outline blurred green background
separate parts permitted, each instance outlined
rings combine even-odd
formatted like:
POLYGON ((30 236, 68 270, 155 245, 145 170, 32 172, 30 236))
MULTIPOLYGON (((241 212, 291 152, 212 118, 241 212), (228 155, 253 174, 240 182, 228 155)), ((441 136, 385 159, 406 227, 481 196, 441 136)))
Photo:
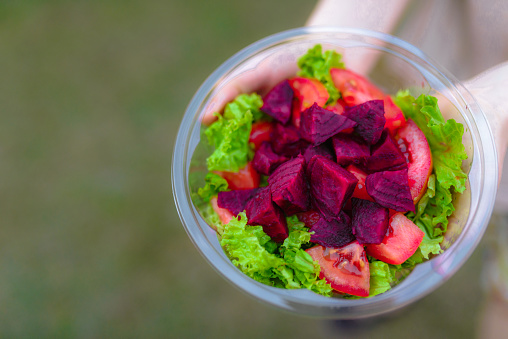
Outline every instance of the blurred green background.
POLYGON ((316 1, 251 1, 217 0, 210 2, 191 0, 59 1, 0 1, 0 157, 1 189, 0 214, 2 222, 0 241, 0 338, 132 338, 149 337, 194 338, 301 338, 356 337, 424 338, 428 337, 467 338, 474 336, 483 302, 480 280, 483 250, 479 248, 465 266, 445 285, 421 301, 391 316, 355 322, 332 322, 290 315, 259 303, 224 282, 195 250, 182 227, 173 202, 170 180, 172 148, 178 126, 187 104, 198 87, 213 70, 238 50, 267 35, 303 25, 316 1))

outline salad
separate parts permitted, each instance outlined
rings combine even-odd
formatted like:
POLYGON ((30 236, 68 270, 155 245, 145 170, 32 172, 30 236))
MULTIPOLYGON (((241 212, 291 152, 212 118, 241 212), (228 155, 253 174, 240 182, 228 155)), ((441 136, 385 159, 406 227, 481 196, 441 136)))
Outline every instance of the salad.
POLYGON ((442 252, 440 244, 447 229, 448 219, 453 212, 452 195, 465 191, 467 176, 460 167, 467 156, 462 142, 463 126, 452 119, 445 120, 440 112, 436 98, 422 94, 416 99, 406 90, 400 91, 393 97, 386 94, 366 78, 346 68, 337 51, 324 51, 318 43, 297 61, 300 70, 296 76, 281 81, 262 97, 257 93, 243 93, 226 105, 222 114, 215 113, 217 120, 208 126, 203 126, 203 138, 210 146, 210 153, 206 161, 208 171, 202 187, 192 194, 194 203, 207 223, 216 231, 221 246, 234 265, 251 278, 271 286, 290 289, 306 288, 322 295, 350 298, 371 297, 389 290, 407 276, 416 265, 442 252))

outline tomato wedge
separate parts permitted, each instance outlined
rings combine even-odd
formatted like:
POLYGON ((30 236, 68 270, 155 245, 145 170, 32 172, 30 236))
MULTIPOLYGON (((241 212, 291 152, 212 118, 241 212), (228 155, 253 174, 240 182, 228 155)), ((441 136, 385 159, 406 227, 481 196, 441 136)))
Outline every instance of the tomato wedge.
POLYGON ((245 167, 241 169, 237 172, 216 171, 215 173, 223 177, 228 182, 228 186, 231 190, 242 189, 250 189, 259 187, 260 180, 260 176, 258 172, 254 169, 251 162, 248 162, 245 167))
POLYGON ((320 274, 320 278, 324 278, 330 284, 332 288, 339 292, 364 297, 369 296, 370 282, 370 275, 369 264, 363 246, 356 241, 351 243, 340 248, 328 248, 318 245, 306 250, 306 251, 314 260, 318 262, 321 268, 320 274))
POLYGON ((273 129, 273 124, 270 122, 262 121, 260 122, 256 122, 252 124, 251 132, 249 138, 249 142, 254 145, 254 150, 258 149, 264 141, 271 141, 271 133, 273 129))
POLYGON ((294 126, 299 127, 300 123, 300 116, 301 112, 313 105, 315 103, 322 107, 325 105, 329 97, 329 94, 324 85, 319 80, 299 77, 295 77, 290 79, 289 78, 289 83, 294 92, 294 98, 292 112, 292 122, 294 126))
POLYGON ((401 264, 415 253, 424 237, 424 232, 410 220, 401 213, 400 212, 393 215, 390 219, 387 232, 381 244, 366 244, 366 252, 371 256, 390 264, 397 265, 401 264))
MULTIPOLYGON (((218 207, 218 200, 217 196, 210 198, 210 202, 214 211, 216 212, 219 217, 220 220, 224 225, 229 223, 235 216, 228 210, 223 208, 218 207)), ((211 225, 212 228, 216 231, 217 231, 217 229, 216 225, 211 225)))

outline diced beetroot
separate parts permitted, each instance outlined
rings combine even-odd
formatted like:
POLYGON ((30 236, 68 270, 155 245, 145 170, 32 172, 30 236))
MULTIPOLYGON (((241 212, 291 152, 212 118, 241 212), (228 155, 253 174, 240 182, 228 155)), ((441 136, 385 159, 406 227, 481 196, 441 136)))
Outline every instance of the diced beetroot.
POLYGON ((316 155, 323 156, 329 159, 330 160, 335 160, 335 157, 332 149, 328 143, 324 143, 316 146, 308 146, 303 153, 306 163, 309 163, 312 158, 316 155))
POLYGON ((221 192, 219 192, 217 201, 218 207, 227 209, 235 216, 241 212, 245 210, 245 207, 250 199, 255 196, 259 188, 253 188, 255 189, 236 190, 221 192))
POLYGON ((256 195, 247 203, 246 210, 246 217, 247 215, 249 225, 260 225, 263 227, 263 231, 275 241, 278 242, 282 242, 287 238, 289 234, 285 217, 283 211, 276 205, 272 201, 269 187, 263 187, 265 188, 260 188, 256 195))
POLYGON ((260 173, 265 175, 269 175, 280 165, 288 160, 288 158, 277 154, 273 152, 271 145, 267 142, 263 142, 260 147, 256 152, 252 161, 252 165, 254 169, 260 173))
POLYGON ((300 129, 302 138, 316 145, 318 145, 324 142, 331 137, 343 130, 348 128, 355 127, 357 123, 342 115, 335 114, 334 112, 327 110, 314 103, 313 105, 301 113, 300 129))
POLYGON ((383 100, 371 100, 352 107, 347 107, 344 113, 345 116, 358 123, 354 130, 369 144, 375 144, 380 138, 386 121, 384 109, 384 104, 383 100))
POLYGON ((305 211, 309 209, 309 196, 305 170, 305 159, 301 155, 280 165, 270 176, 268 180, 273 202, 275 202, 288 216, 299 212, 305 211))
POLYGON ((352 135, 348 134, 339 133, 332 138, 333 145, 335 152, 336 156, 336 160, 338 164, 345 167, 351 164, 357 165, 361 167, 365 167, 366 162, 370 155, 370 150, 369 145, 359 138, 352 135))
POLYGON ((388 209, 375 202, 355 198, 351 198, 352 206, 352 229, 353 233, 360 244, 378 244, 382 242, 388 228, 389 214, 388 209))
POLYGON ((388 131, 389 130, 384 130, 380 139, 371 149, 371 156, 367 160, 367 169, 370 173, 388 170, 395 170, 407 168, 406 158, 399 148, 394 140, 388 131))
POLYGON ((323 218, 320 218, 312 227, 310 231, 315 233, 311 235, 311 242, 327 247, 338 248, 350 243, 356 239, 353 233, 351 222, 351 218, 343 212, 341 212, 338 218, 327 221, 323 218))
POLYGON ((366 179, 366 184, 367 192, 374 200, 376 202, 383 206, 400 212, 415 211, 415 206, 411 194, 408 182, 408 170, 406 169, 395 171, 388 171, 378 172, 368 175, 366 179))
POLYGON ((312 203, 315 209, 319 210, 325 219, 329 221, 338 217, 345 203, 351 196, 358 181, 356 177, 336 163, 321 156, 314 156, 311 160, 307 167, 308 175, 310 178, 310 190, 312 203))
POLYGON ((294 94, 293 90, 290 85, 288 80, 285 80, 277 84, 272 90, 271 89, 263 99, 263 104, 261 110, 283 124, 287 124, 291 116, 292 101, 294 94))
POLYGON ((318 211, 311 210, 309 211, 301 212, 296 214, 298 218, 298 220, 304 223, 306 227, 310 228, 311 227, 322 218, 318 211))
POLYGON ((284 125, 277 123, 272 134, 272 139, 271 143, 273 151, 278 154, 289 157, 293 157, 298 155, 308 144, 306 141, 301 139, 299 129, 291 125, 284 126, 284 125))

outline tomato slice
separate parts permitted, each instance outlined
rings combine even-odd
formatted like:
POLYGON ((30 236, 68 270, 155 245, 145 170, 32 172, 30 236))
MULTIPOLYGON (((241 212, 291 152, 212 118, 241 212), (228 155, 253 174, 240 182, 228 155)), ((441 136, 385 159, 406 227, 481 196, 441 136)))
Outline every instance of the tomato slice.
POLYGON ((251 132, 249 138, 249 142, 254 145, 254 150, 258 149, 264 141, 271 141, 271 133, 273 129, 273 124, 270 122, 254 122, 252 126, 251 132))
POLYGON ((400 212, 393 215, 390 219, 387 232, 381 244, 366 244, 366 252, 371 256, 390 264, 397 265, 401 264, 415 253, 424 237, 424 232, 410 220, 401 213, 400 212))
POLYGON ((250 189, 259 187, 260 180, 260 176, 258 172, 252 166, 251 162, 248 162, 245 167, 241 169, 237 172, 216 171, 215 173, 223 177, 228 182, 228 186, 231 190, 242 189, 250 189))
POLYGON ((300 116, 301 112, 313 105, 315 103, 322 107, 325 105, 329 97, 329 94, 324 85, 319 80, 299 77, 295 77, 290 79, 289 78, 289 83, 294 92, 294 97, 292 113, 292 122, 294 126, 299 127, 300 123, 300 116))
POLYGON ((405 125, 405 119, 403 113, 395 104, 389 95, 387 95, 373 84, 366 78, 350 70, 336 68, 332 68, 330 72, 333 81, 335 85, 340 92, 345 103, 349 106, 354 106, 375 99, 384 100, 385 116, 386 120, 385 127, 388 128, 392 135, 394 135, 397 129, 405 125))
MULTIPOLYGON (((210 198, 210 202, 214 211, 216 212, 219 217, 220 220, 224 225, 229 223, 235 216, 228 210, 223 208, 218 207, 218 200, 217 196, 210 198)), ((211 225, 212 228, 217 231, 216 225, 211 225)))
POLYGON ((357 167, 353 165, 350 165, 345 169, 355 176, 358 180, 358 182, 353 193, 352 197, 371 201, 375 200, 368 194, 366 189, 365 182, 367 175, 368 174, 357 167))
POLYGON ((340 248, 328 248, 318 245, 306 250, 306 251, 314 260, 318 262, 321 268, 320 274, 320 278, 324 278, 336 291, 353 295, 364 297, 369 296, 370 282, 370 275, 369 264, 363 246, 356 241, 351 243, 340 248))

